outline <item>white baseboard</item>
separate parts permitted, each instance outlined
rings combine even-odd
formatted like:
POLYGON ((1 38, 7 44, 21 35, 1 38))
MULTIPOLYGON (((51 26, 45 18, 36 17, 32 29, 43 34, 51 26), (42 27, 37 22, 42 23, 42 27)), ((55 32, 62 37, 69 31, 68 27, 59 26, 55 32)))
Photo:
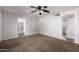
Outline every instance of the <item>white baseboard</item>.
POLYGON ((38 33, 33 33, 29 34, 25 34, 25 36, 36 34, 40 34, 38 33))
POLYGON ((62 37, 56 37, 49 35, 45 33, 39 33, 43 35, 44 35, 55 38, 63 40, 62 39, 62 37))
POLYGON ((2 40, 7 40, 15 38, 18 38, 18 36, 12 36, 14 37, 2 38, 2 40))

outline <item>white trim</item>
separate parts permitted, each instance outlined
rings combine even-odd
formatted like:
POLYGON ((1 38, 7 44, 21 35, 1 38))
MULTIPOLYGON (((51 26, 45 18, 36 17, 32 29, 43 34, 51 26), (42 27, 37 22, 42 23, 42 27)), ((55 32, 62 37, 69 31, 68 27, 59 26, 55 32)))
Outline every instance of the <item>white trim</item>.
POLYGON ((7 40, 15 38, 18 38, 18 36, 13 36, 15 37, 3 38, 2 38, 1 42, 3 40, 7 40))
POLYGON ((45 33, 39 33, 43 35, 44 35, 55 38, 63 40, 61 35, 61 37, 56 37, 49 35, 45 33))
POLYGON ((27 33, 23 34, 26 36, 35 34, 39 34, 41 33, 37 33, 25 34, 27 33))

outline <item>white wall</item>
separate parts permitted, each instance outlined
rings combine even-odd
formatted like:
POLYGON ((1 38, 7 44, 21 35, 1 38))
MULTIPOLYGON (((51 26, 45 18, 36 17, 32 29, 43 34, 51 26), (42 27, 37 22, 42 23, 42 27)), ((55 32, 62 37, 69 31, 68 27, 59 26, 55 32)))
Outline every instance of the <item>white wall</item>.
POLYGON ((0 11, 0 42, 1 40, 1 9, 0 11))
POLYGON ((63 17, 67 15, 74 14, 74 26, 72 27, 74 27, 73 31, 74 29, 74 39, 75 43, 78 43, 79 45, 79 8, 77 8, 75 9, 69 10, 61 13, 61 17, 63 17))
POLYGON ((26 21, 25 24, 26 24, 25 28, 26 26, 25 31, 25 35, 38 34, 38 19, 36 19, 32 17, 25 16, 26 21))
POLYGON ((79 45, 79 9, 76 10, 75 19, 75 43, 78 43, 79 45))
POLYGON ((61 17, 57 16, 49 15, 50 16, 46 16, 44 17, 39 19, 39 28, 40 34, 42 34, 53 37, 57 38, 62 39, 62 22, 61 17))
MULTIPOLYGON (((62 39, 62 17, 66 16, 67 15, 74 14, 73 24, 74 22, 73 27, 73 32, 74 30, 73 34, 74 32, 73 36, 75 43, 78 43, 79 45, 79 8, 75 8, 77 9, 74 9, 62 12, 60 16, 59 17, 55 17, 52 15, 46 16, 42 18, 39 19, 39 29, 40 33, 46 35, 57 38, 62 39)), ((63 40, 64 40, 64 39, 63 38, 63 40)))
MULTIPOLYGON (((0 36, 2 36, 2 40, 14 38, 18 37, 18 19, 19 15, 15 15, 11 13, 6 12, 2 12, 2 29, 1 27, 2 31, 2 35, 0 36)), ((21 17, 25 18, 25 35, 30 35, 39 33, 38 32, 38 19, 32 17, 26 16, 22 16, 21 14, 21 17)))
POLYGON ((16 38, 18 33, 17 27, 18 25, 18 19, 16 15, 10 13, 4 12, 2 12, 2 28, 1 26, 2 32, 2 40, 7 39, 16 38))

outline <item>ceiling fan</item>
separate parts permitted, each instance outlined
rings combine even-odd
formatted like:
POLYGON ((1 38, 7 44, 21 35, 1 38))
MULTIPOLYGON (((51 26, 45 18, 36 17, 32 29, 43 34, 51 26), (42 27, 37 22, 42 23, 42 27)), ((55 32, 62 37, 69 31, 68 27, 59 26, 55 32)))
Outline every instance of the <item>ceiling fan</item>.
POLYGON ((40 6, 34 7, 36 6, 29 6, 32 8, 37 9, 33 11, 30 12, 33 13, 37 11, 39 14, 40 15, 42 15, 42 12, 46 12, 49 13, 49 11, 48 10, 44 10, 48 7, 46 6, 40 6))

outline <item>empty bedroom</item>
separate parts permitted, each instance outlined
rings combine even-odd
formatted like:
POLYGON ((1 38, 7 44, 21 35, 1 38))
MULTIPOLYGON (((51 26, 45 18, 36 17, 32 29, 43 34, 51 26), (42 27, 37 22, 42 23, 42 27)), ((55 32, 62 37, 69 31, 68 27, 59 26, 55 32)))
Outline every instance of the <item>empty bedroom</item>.
POLYGON ((76 52, 78 51, 79 53, 79 6, 0 6, 0 52, 76 52))

